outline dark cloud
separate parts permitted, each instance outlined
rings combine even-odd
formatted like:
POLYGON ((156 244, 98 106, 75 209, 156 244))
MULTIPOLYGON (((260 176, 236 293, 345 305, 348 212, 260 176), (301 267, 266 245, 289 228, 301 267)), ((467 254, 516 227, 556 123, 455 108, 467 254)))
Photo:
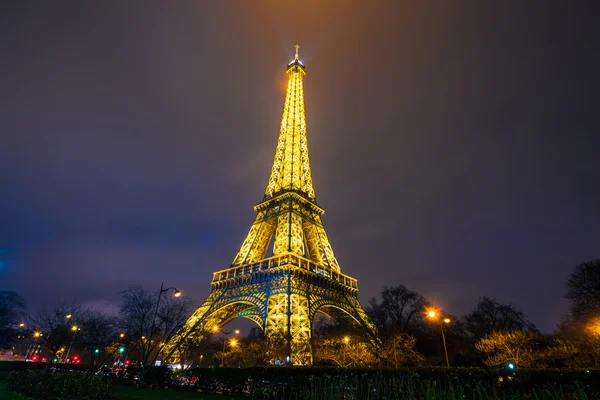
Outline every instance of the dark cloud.
POLYGON ((599 256, 600 226, 597 151, 600 145, 598 104, 597 6, 593 1, 567 5, 556 2, 361 2, 247 3, 134 1, 130 2, 19 2, 0 5, 0 184, 2 188, 0 218, 0 289, 16 289, 35 307, 50 299, 76 297, 112 309, 120 291, 130 284, 160 285, 161 280, 181 288, 200 302, 207 293, 212 271, 228 267, 254 217, 251 206, 261 200, 273 157, 285 85, 284 69, 297 41, 307 69, 306 94, 310 154, 318 203, 326 209, 324 222, 343 270, 360 279, 362 300, 377 294, 382 286, 402 283, 426 295, 456 315, 468 311, 481 294, 516 303, 544 330, 551 330, 566 309, 562 296, 565 278, 575 263, 599 256))

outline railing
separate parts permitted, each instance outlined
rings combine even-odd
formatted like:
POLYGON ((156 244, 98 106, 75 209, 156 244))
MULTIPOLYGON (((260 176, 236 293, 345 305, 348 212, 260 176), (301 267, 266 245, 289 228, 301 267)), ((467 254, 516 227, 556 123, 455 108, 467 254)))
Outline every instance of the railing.
POLYGON ((294 254, 289 253, 283 255, 271 257, 257 262, 229 268, 221 271, 214 272, 212 282, 217 282, 229 279, 275 268, 291 264, 297 267, 322 276, 350 287, 358 289, 357 280, 333 269, 325 266, 316 264, 310 260, 294 254))

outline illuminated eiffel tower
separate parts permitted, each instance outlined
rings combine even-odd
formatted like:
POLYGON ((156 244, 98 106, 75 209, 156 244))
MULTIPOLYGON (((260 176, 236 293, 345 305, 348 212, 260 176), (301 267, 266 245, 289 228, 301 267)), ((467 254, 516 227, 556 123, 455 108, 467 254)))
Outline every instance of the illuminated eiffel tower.
POLYGON ((272 169, 263 200, 253 208, 258 213, 244 242, 229 268, 213 273, 211 293, 175 336, 172 343, 203 334, 215 326, 220 327, 235 318, 247 318, 258 324, 267 338, 277 336, 286 339, 291 365, 312 365, 312 354, 310 342, 313 318, 318 311, 327 315, 327 309, 333 308, 344 311, 374 336, 375 328, 357 298, 358 287, 357 280, 341 272, 321 220, 324 210, 317 205, 312 182, 308 153, 304 101, 303 80, 306 74, 305 67, 298 57, 298 45, 295 58, 287 67, 288 83, 279 135, 272 169))

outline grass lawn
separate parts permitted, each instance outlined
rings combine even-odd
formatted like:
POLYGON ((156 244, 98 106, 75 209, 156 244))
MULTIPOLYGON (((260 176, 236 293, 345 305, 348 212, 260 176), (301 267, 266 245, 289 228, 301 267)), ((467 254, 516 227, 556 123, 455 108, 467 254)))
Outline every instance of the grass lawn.
MULTIPOLYGON (((249 399, 244 397, 234 397, 192 392, 182 392, 165 389, 139 389, 131 386, 113 385, 113 392, 117 400, 232 400, 249 399)), ((6 382, 0 380, 0 399, 5 400, 30 400, 31 398, 15 393, 6 391, 6 382)))

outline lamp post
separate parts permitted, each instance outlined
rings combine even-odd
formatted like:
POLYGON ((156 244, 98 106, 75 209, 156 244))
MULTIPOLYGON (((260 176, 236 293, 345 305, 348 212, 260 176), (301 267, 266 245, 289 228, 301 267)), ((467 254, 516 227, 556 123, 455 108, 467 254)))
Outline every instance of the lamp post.
POLYGON ((168 291, 172 289, 174 290, 174 297, 178 298, 182 294, 178 289, 174 287, 164 288, 164 283, 161 283, 161 285, 157 302, 154 315, 153 317, 149 339, 150 341, 152 338, 152 336, 159 307, 162 294, 163 293, 168 291))
POLYGON ((63 362, 66 362, 68 359, 76 334, 81 328, 79 328, 79 327, 75 325, 70 329, 74 332, 69 347, 65 356, 63 360, 63 362))
POLYGON ((345 343, 345 347, 343 355, 343 366, 344 368, 347 367, 347 363, 346 361, 348 348, 348 344, 350 340, 350 339, 348 336, 344 336, 343 341, 345 343))
POLYGON ((142 359, 141 361, 144 367, 150 352, 150 348, 155 327, 155 321, 158 313, 161 297, 163 293, 173 289, 174 291, 173 297, 179 298, 182 295, 181 291, 174 287, 164 288, 164 283, 161 282, 161 285, 158 296, 154 315, 153 317, 149 335, 148 338, 148 344, 147 349, 142 341, 142 359))
POLYGON ((124 350, 124 348, 122 345, 123 340, 125 337, 125 333, 120 333, 119 336, 117 352, 118 352, 118 357, 115 361, 115 358, 113 354, 113 368, 116 363, 118 369, 120 366, 121 356, 124 350))
MULTIPOLYGON (((224 359, 226 340, 228 337, 232 332, 236 334, 237 336, 240 332, 239 329, 232 330, 226 331, 222 329, 219 329, 218 325, 213 327, 213 332, 219 332, 219 331, 224 335, 223 342, 222 358, 220 367, 224 367, 224 359)), ((234 338, 231 343, 232 347, 235 347, 237 344, 237 340, 236 342, 234 338)))
MULTIPOLYGON (((21 352, 23 349, 23 340, 25 339, 25 335, 23 334, 19 334, 18 336, 19 342, 17 346, 15 346, 15 349, 18 345, 19 351, 18 349, 18 354, 21 354, 21 352)), ((19 323, 18 326, 20 329, 24 329, 25 327, 25 323, 19 323)), ((13 358, 14 356, 14 351, 13 353, 13 358)))
POLYGON ((41 332, 35 332, 33 336, 34 336, 35 339, 33 344, 29 347, 25 355, 25 357, 26 361, 29 355, 30 351, 34 350, 37 345, 37 342, 40 336, 41 338, 42 334, 41 332))
POLYGON ((433 310, 431 310, 427 313, 428 317, 434 320, 439 321, 440 325, 443 344, 445 356, 447 367, 450 367, 449 362, 448 354, 446 344, 444 330, 443 326, 450 323, 451 319, 447 317, 443 317, 433 310))

